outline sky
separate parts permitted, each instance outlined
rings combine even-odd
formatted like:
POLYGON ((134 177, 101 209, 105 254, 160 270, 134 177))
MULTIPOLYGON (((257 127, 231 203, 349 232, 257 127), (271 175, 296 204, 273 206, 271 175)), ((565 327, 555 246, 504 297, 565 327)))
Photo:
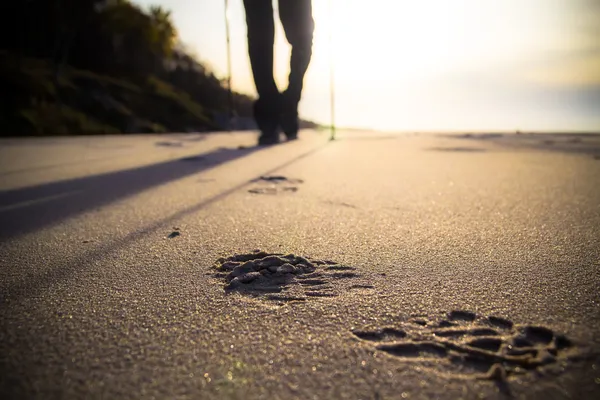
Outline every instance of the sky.
MULTIPOLYGON (((302 117, 324 124, 331 123, 331 69, 333 73, 335 121, 338 126, 397 131, 563 131, 567 130, 600 131, 600 0, 313 0, 313 15, 316 23, 312 62, 306 77, 300 113, 302 117)), ((171 11, 180 39, 197 58, 210 66, 218 77, 227 77, 227 62, 224 0, 135 0, 141 6, 160 5, 171 11)), ((245 15, 242 0, 229 0, 232 73, 232 85, 235 90, 253 95, 255 91, 247 54, 245 15)), ((289 65, 289 48, 277 17, 275 0, 276 35, 275 52, 276 79, 281 89, 285 89, 289 65)))

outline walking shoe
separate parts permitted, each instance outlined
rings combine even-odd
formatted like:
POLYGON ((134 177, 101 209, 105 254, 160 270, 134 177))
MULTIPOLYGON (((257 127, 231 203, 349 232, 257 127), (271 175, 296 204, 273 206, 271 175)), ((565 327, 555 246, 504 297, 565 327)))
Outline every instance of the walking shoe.
POLYGON ((274 145, 279 143, 279 136, 278 132, 275 132, 275 134, 267 134, 263 132, 259 137, 258 141, 258 145, 261 146, 265 146, 274 145))
POLYGON ((298 138, 299 123, 298 118, 298 102, 293 101, 287 91, 282 94, 281 111, 279 121, 279 123, 288 140, 294 140, 298 138))
POLYGON ((279 141, 279 123, 278 119, 279 115, 279 104, 268 104, 260 99, 255 102, 253 107, 254 117, 261 134, 258 141, 258 145, 268 145, 277 144, 279 141))

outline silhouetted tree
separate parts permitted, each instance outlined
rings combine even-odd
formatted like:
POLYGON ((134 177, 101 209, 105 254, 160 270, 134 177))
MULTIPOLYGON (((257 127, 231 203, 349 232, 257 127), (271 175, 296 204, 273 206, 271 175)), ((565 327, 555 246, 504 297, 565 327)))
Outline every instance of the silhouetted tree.
MULTIPOLYGON (((170 12, 159 6, 153 6, 146 10, 128 0, 21 0, 3 3, 0 7, 3 29, 14 26, 16 31, 0 34, 0 55, 6 59, 1 72, 0 89, 12 94, 14 104, 6 107, 0 121, 18 120, 22 114, 35 115, 30 110, 40 106, 48 107, 54 102, 69 107, 68 114, 72 116, 80 112, 105 122, 121 131, 132 130, 131 118, 149 122, 139 125, 141 130, 150 125, 168 130, 191 129, 216 113, 222 113, 228 108, 228 92, 225 85, 205 66, 188 53, 178 40, 177 32, 170 12), (89 75, 85 82, 80 78, 75 78, 74 71, 88 71, 98 77, 95 82, 89 75), (109 84, 100 76, 108 76, 121 80, 123 84, 109 84), (151 104, 156 100, 156 96, 164 102, 159 110, 151 104), (140 89, 124 90, 127 81, 140 89), (43 65, 50 65, 51 77, 45 75, 43 65), (96 109, 101 102, 105 108, 112 104, 109 111, 96 109), (49 79, 53 84, 44 84, 41 79, 49 79), (84 85, 74 92, 73 85, 84 85), (87 91, 88 98, 81 94, 87 91)), ((253 98, 236 93, 233 97, 236 115, 251 117, 253 98)))

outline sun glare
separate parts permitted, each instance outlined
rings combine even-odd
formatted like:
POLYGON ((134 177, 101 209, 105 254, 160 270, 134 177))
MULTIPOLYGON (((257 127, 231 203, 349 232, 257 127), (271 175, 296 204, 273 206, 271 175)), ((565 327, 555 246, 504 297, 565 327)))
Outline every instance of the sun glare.
MULTIPOLYGON (((408 124, 431 120, 431 109, 439 110, 437 116, 449 127, 457 106, 478 103, 477 96, 492 99, 495 90, 502 91, 511 86, 504 81, 539 83, 540 81, 573 82, 581 79, 571 73, 567 66, 556 65, 551 68, 539 62, 540 58, 561 48, 572 48, 573 42, 560 20, 562 3, 542 0, 506 0, 501 2, 493 0, 395 0, 372 0, 368 2, 356 0, 313 0, 313 9, 316 26, 313 59, 306 79, 307 97, 318 102, 322 108, 324 96, 328 94, 330 66, 334 67, 336 88, 339 92, 336 106, 351 124, 385 127, 397 125, 397 118, 390 116, 390 109, 378 111, 379 106, 392 103, 405 112, 403 121, 408 124), (477 87, 477 79, 481 79, 496 86, 477 87), (469 92, 470 99, 463 99, 463 88, 469 92), (369 117, 362 115, 367 108, 369 117)), ((276 48, 276 70, 278 82, 284 84, 287 78, 289 49, 280 28, 276 48)), ((307 113, 324 116, 324 112, 306 101, 303 106, 307 113)))
MULTIPOLYGON (((379 76, 393 73, 396 79, 412 80, 416 78, 440 74, 477 63, 482 64, 491 64, 507 59, 514 59, 526 54, 532 42, 537 42, 543 31, 539 26, 544 23, 544 15, 538 15, 537 19, 524 21, 530 14, 516 11, 517 3, 511 1, 503 2, 480 0, 457 0, 451 1, 439 0, 403 1, 373 0, 369 2, 354 0, 339 1, 331 0, 331 15, 327 1, 315 1, 314 11, 317 27, 315 43, 314 69, 327 70, 327 63, 332 55, 336 65, 340 66, 338 77, 356 80, 361 76, 369 75, 371 79, 377 80, 379 76), (329 34, 333 36, 333 46, 329 46, 329 34)), ((527 4, 518 6, 522 9, 527 8, 527 4)))
MULTIPOLYGON (((548 97, 548 90, 567 90, 600 82, 597 68, 600 58, 587 55, 595 45, 581 38, 581 14, 570 1, 524 0, 394 0, 313 0, 313 13, 316 25, 312 61, 306 77, 301 112, 325 123, 329 122, 330 70, 334 70, 335 108, 339 123, 348 126, 390 129, 400 126, 420 130, 479 128, 493 126, 503 129, 524 128, 540 118, 552 125, 561 122, 554 109, 557 120, 550 121, 545 118, 551 107, 541 105, 548 97)), ((275 76, 280 87, 286 87, 290 50, 281 26, 277 23, 275 55, 275 76)), ((553 97, 562 98, 558 91, 553 97)))

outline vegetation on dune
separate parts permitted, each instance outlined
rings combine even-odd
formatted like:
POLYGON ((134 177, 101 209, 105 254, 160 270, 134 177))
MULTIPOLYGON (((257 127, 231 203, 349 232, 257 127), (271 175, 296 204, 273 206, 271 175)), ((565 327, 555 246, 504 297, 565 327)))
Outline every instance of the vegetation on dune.
MULTIPOLYGON (((0 111, 0 135, 99 134, 105 133, 206 131, 224 129, 230 101, 226 85, 208 68, 193 57, 178 40, 177 31, 167 10, 160 7, 151 7, 145 10, 127 0, 26 0, 1 6, 4 19, 11 18, 12 23, 5 21, 4 26, 17 26, 17 30, 10 35, 0 35, 0 90, 2 94, 2 107, 0 111)), ((237 116, 250 118, 252 114, 252 97, 239 93, 233 93, 233 110, 237 116)))

